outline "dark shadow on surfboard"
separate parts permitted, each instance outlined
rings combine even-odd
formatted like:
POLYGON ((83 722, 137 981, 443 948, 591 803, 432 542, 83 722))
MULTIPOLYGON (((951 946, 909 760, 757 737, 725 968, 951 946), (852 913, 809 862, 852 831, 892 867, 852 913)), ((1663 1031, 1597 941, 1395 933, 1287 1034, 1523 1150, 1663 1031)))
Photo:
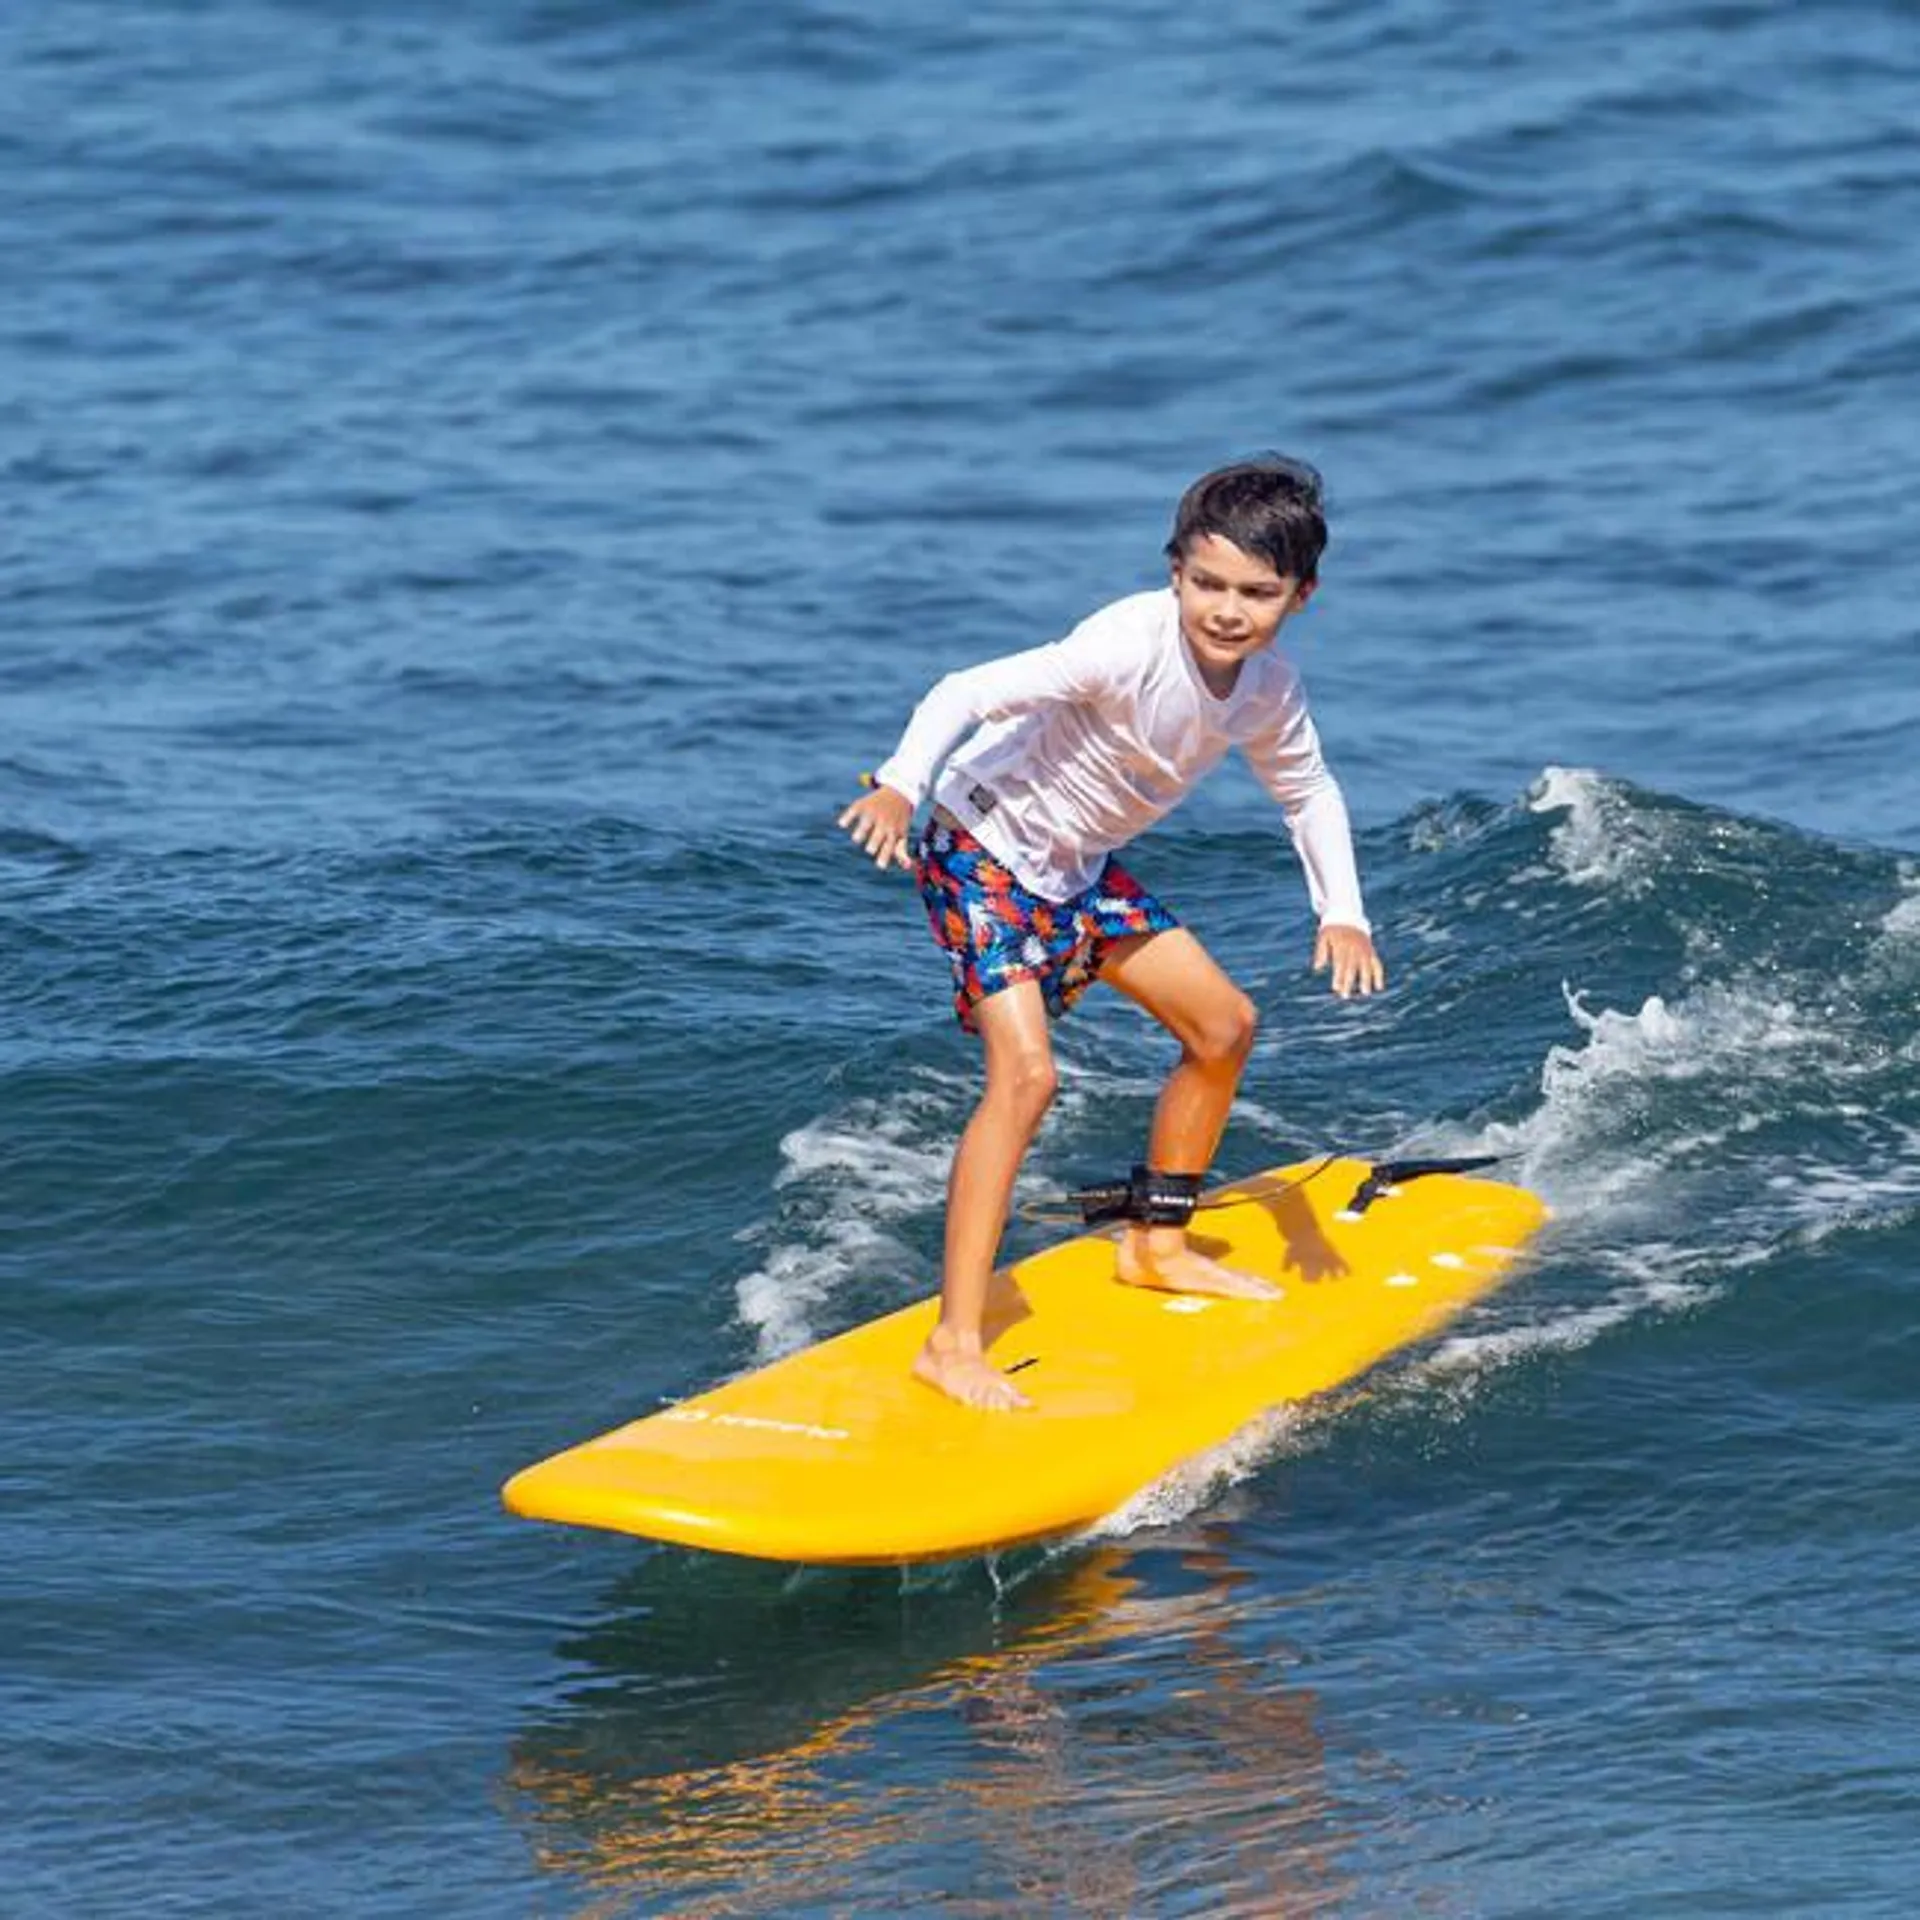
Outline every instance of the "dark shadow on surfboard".
POLYGON ((1261 1203, 1274 1219, 1286 1247, 1284 1271, 1295 1272, 1309 1282, 1336 1278, 1349 1272, 1349 1264, 1325 1236, 1303 1192, 1295 1187, 1261 1203))
MULTIPOLYGON (((1350 1270, 1349 1264, 1324 1233, 1305 1190, 1318 1173, 1310 1173, 1303 1178, 1256 1179, 1235 1184, 1230 1190, 1235 1197, 1255 1203, 1272 1218, 1282 1244, 1281 1272, 1312 1282, 1338 1278, 1350 1270)), ((1202 1229, 1194 1229, 1191 1235, 1200 1249, 1216 1259, 1230 1259, 1232 1251, 1229 1243, 1206 1236, 1202 1229)), ((1204 1211, 1195 1218, 1204 1223, 1204 1211)))

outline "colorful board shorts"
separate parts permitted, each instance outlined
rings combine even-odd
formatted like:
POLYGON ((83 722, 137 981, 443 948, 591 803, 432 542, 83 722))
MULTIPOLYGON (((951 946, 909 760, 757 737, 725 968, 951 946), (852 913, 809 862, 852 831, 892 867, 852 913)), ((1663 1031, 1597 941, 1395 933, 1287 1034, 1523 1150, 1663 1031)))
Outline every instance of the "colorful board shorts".
POLYGON ((1093 886, 1062 904, 1034 895, 968 831, 936 813, 921 832, 915 869, 935 940, 948 955, 954 982, 954 1005, 962 1028, 976 1032, 975 1006, 982 999, 1028 978, 1039 981, 1049 1015, 1063 1015, 1095 980, 1114 943, 1126 938, 1169 930, 1180 925, 1176 917, 1111 857, 1093 886))

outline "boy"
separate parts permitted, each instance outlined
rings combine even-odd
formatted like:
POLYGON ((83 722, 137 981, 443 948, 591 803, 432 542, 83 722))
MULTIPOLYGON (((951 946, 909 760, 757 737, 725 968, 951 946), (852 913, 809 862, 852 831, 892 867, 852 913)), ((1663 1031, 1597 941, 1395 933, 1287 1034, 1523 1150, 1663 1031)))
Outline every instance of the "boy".
POLYGON ((1096 977, 1120 989, 1168 1029, 1182 1050, 1155 1108, 1146 1162, 1130 1184, 1116 1278, 1135 1285, 1246 1298, 1270 1297, 1276 1289, 1213 1261, 1189 1243, 1184 1226, 1218 1144, 1255 1034, 1256 1010, 1194 937, 1113 858, 1236 745, 1285 811, 1320 923, 1313 960, 1342 998, 1385 985, 1360 895, 1344 798, 1324 763, 1297 674, 1272 648, 1283 624, 1309 601, 1327 536, 1320 476, 1304 463, 1271 456, 1208 473, 1183 495, 1167 547, 1172 584, 1103 607, 1061 641, 949 675, 917 707, 895 753, 838 822, 876 863, 916 869, 936 939, 950 955, 960 1022, 984 1043, 986 1089, 957 1146, 949 1180, 941 1317, 912 1369, 918 1378, 966 1406, 1009 1411, 1033 1404, 986 1357, 981 1326, 1017 1173, 1056 1088, 1048 1026, 1096 977), (935 803, 913 860, 906 847, 916 806, 931 793, 935 803))

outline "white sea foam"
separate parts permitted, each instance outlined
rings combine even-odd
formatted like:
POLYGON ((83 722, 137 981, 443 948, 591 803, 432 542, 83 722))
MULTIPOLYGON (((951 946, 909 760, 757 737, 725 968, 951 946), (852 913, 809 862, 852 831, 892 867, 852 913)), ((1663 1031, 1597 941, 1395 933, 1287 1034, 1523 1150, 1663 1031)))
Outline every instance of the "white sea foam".
POLYGON ((736 1295, 740 1320, 755 1330, 757 1357, 764 1362, 804 1346, 816 1338, 810 1312, 831 1295, 836 1282, 845 1272, 882 1264, 906 1265, 907 1251, 897 1240, 854 1221, 830 1228, 809 1242, 775 1247, 763 1266, 738 1281, 736 1295))
POLYGON ((1082 1540, 1110 1539, 1169 1527, 1218 1502, 1223 1494, 1278 1458, 1310 1452, 1327 1423, 1318 1408, 1301 1406, 1279 1407, 1249 1423, 1224 1442, 1179 1464, 1078 1536, 1082 1540))
POLYGON ((1880 930, 1888 936, 1902 940, 1920 937, 1920 875, 1904 869, 1901 874, 1902 896, 1883 919, 1880 930))
POLYGON ((1579 1045, 1553 1046, 1542 1063, 1540 1103, 1520 1121, 1424 1131, 1409 1150, 1497 1154, 1508 1160, 1507 1175, 1541 1192, 1566 1222, 1606 1218, 1613 1227, 1666 1203, 1671 1171, 1699 1165, 1713 1148, 1777 1111, 1810 1058, 1829 1050, 1829 1035, 1791 999, 1769 987, 1707 985, 1677 1000, 1651 995, 1636 1011, 1590 1010, 1584 993, 1563 987, 1569 1014, 1584 1037, 1579 1045), (1661 1108, 1662 1098, 1694 1085, 1683 1129, 1661 1108))
MULTIPOLYGON (((1763 1157, 1728 1178, 1725 1143, 1790 1121, 1803 1111, 1825 1122, 1849 1117, 1834 1089, 1872 1066, 1856 1056, 1845 1024, 1767 981, 1704 985, 1674 1000, 1652 995, 1635 1012, 1590 1009, 1582 993, 1564 990, 1581 1043, 1551 1048, 1542 1065, 1540 1103, 1521 1121, 1428 1132, 1414 1149, 1507 1155, 1502 1173, 1544 1194, 1557 1214, 1546 1244, 1554 1258, 1599 1282, 1605 1291, 1571 1302, 1495 1299, 1486 1316, 1464 1323, 1404 1374, 1408 1391, 1469 1399, 1485 1377, 1536 1354, 1574 1351, 1637 1319, 1694 1311, 1717 1296, 1740 1270, 1773 1257, 1784 1237, 1817 1238, 1862 1218, 1881 1219, 1920 1200, 1920 1133, 1886 1122, 1871 1164, 1809 1159, 1802 1148, 1768 1172, 1763 1157), (1697 1189, 1703 1178, 1716 1182, 1711 1209, 1701 1209, 1697 1189)), ((1875 1117, 1863 1107, 1851 1115, 1858 1124, 1875 1117)))
POLYGON ((939 1207, 959 1094, 926 1079, 880 1099, 861 1099, 790 1132, 781 1142, 783 1167, 774 1184, 781 1203, 775 1218, 742 1237, 771 1245, 762 1265, 736 1283, 739 1318, 756 1332, 759 1357, 764 1360, 795 1349, 816 1337, 813 1315, 849 1276, 880 1271, 931 1283, 900 1233, 905 1223, 939 1207))
POLYGON ((1575 885, 1641 891, 1651 883, 1650 858, 1659 847, 1645 820, 1637 816, 1619 789, 1592 770, 1549 766, 1543 772, 1526 798, 1530 810, 1539 813, 1564 812, 1566 818, 1554 828, 1549 841, 1551 859, 1563 875, 1575 885))
POLYGON ((1542 1086, 1546 1107, 1586 1103, 1616 1091, 1622 1082, 1698 1080, 1737 1066, 1742 1076, 1778 1077, 1793 1070, 1795 1057, 1820 1044, 1823 1034, 1788 997, 1756 987, 1706 985, 1671 1005, 1663 996, 1650 996, 1635 1014, 1588 1011, 1584 996, 1570 987, 1563 988, 1570 1016, 1588 1037, 1584 1048, 1551 1048, 1543 1067, 1542 1086))
MULTIPOLYGON (((793 1130, 781 1142, 782 1167, 773 1185, 780 1202, 774 1218, 746 1231, 742 1239, 769 1247, 762 1264, 736 1283, 737 1315, 756 1335, 757 1357, 764 1362, 819 1338, 821 1310, 848 1280, 864 1276, 896 1280, 902 1301, 937 1289, 940 1273, 902 1237, 909 1223, 938 1221, 952 1149, 979 1090, 974 1076, 921 1070, 911 1081, 882 1097, 856 1099, 793 1130)), ((1138 1095, 1138 1084, 1061 1060, 1060 1089, 1048 1122, 1055 1137, 1071 1138, 1076 1118, 1095 1100, 1121 1093, 1138 1095)), ((1058 1177, 1030 1162, 1016 1189, 1016 1204, 1057 1191, 1058 1177)))

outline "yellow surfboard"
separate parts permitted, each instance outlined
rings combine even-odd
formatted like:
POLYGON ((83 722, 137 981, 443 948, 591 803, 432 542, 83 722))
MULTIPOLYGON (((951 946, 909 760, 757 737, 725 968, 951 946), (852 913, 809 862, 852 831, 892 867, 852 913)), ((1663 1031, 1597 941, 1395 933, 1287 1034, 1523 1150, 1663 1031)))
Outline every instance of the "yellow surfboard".
POLYGON ((1208 1193, 1192 1224, 1196 1242, 1217 1258, 1280 1283, 1279 1300, 1252 1302, 1159 1293, 1114 1280, 1117 1228, 1075 1237, 998 1274, 988 1327, 991 1356, 1036 1404, 1034 1412, 992 1413, 964 1408, 910 1378, 908 1368, 938 1313, 932 1299, 907 1307, 553 1456, 510 1479, 502 1497, 514 1513, 743 1555, 811 1563, 887 1563, 954 1558, 1085 1528, 1182 1463, 1224 1442, 1265 1411, 1322 1393, 1438 1327, 1497 1283, 1547 1215, 1542 1201, 1520 1187, 1435 1172, 1362 1198, 1372 1170, 1365 1161, 1330 1159, 1274 1170, 1208 1193))

